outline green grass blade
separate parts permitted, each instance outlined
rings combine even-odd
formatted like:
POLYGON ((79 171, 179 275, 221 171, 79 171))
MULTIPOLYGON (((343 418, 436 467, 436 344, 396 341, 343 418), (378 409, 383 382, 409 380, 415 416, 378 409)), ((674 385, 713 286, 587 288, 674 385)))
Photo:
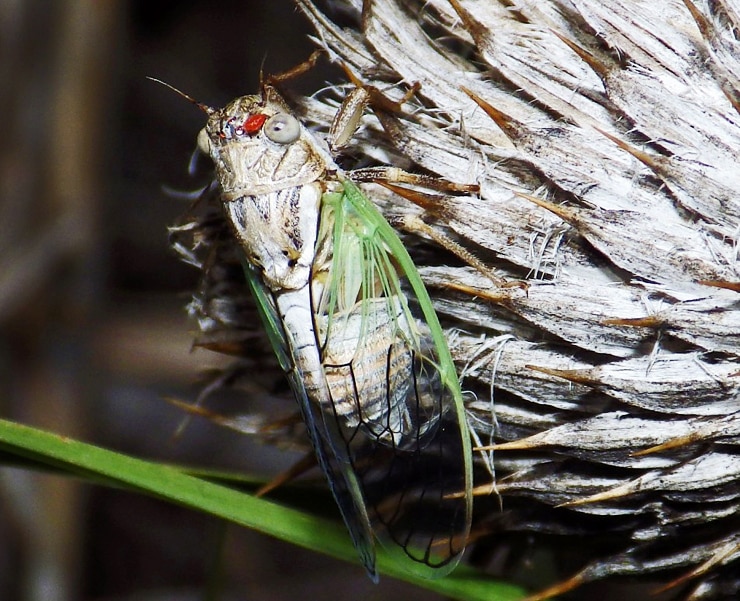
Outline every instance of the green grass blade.
MULTIPOLYGON (((357 555, 343 525, 290 508, 185 473, 174 467, 132 457, 10 421, 0 420, 0 452, 30 460, 99 483, 132 489, 216 516, 309 549, 357 563, 357 555)), ((421 587, 464 601, 509 601, 523 597, 521 589, 498 582, 466 566, 461 566, 450 576, 437 580, 428 580, 400 568, 390 555, 379 549, 378 568, 382 574, 409 581, 421 587)))

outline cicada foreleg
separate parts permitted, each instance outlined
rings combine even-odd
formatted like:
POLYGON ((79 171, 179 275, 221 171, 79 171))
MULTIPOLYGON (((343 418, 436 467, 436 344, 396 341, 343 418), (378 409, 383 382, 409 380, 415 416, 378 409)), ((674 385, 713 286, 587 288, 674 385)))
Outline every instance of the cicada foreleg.
POLYGON ((377 87, 363 83, 344 63, 342 66, 351 82, 355 87, 345 98, 340 106, 330 127, 328 141, 330 149, 335 153, 343 149, 350 141, 359 127, 363 115, 368 105, 375 111, 400 112, 402 107, 420 89, 420 85, 417 81, 408 89, 400 100, 396 101, 389 99, 377 87))
POLYGON ((369 101, 370 95, 366 88, 362 87, 356 87, 345 97, 332 122, 329 131, 327 142, 332 152, 336 153, 342 150, 350 141, 359 127, 363 115, 369 101))
POLYGON ((278 74, 265 76, 260 71, 260 80, 263 84, 276 85, 289 80, 293 79, 302 75, 314 68, 322 52, 321 50, 315 50, 306 60, 288 70, 278 74))
POLYGON ((477 194, 480 189, 479 184, 469 184, 452 182, 443 178, 423 174, 411 173, 396 167, 386 166, 379 166, 367 168, 357 169, 350 172, 351 179, 356 182, 373 182, 383 184, 388 184, 391 189, 396 184, 406 184, 449 194, 477 194))

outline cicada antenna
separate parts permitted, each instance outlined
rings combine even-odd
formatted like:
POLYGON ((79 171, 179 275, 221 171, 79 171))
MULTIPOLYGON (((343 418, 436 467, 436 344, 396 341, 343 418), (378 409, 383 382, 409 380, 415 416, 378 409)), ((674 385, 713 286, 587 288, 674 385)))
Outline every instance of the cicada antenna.
POLYGON ((207 105, 196 100, 189 95, 183 92, 177 88, 170 84, 154 77, 146 76, 146 78, 154 82, 162 85, 173 91, 177 94, 190 102, 196 106, 201 110, 207 114, 210 115, 217 110, 207 105))

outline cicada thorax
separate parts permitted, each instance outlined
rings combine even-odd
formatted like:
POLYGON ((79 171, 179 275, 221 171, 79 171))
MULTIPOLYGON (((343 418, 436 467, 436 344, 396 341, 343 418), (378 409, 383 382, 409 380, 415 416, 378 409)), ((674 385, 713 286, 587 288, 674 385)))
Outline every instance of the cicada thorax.
POLYGON ((253 196, 301 186, 321 178, 324 172, 324 163, 314 152, 310 144, 300 140, 284 147, 272 144, 268 146, 258 141, 248 139, 242 141, 225 145, 220 149, 218 155, 220 163, 219 182, 222 187, 224 200, 228 201, 248 195, 253 196))
POLYGON ((236 99, 221 109, 212 109, 198 144, 212 157, 226 214, 238 241, 251 265, 259 271, 265 285, 272 291, 295 290, 305 286, 310 278, 315 250, 321 199, 325 192, 329 157, 293 115, 287 105, 272 87, 265 86, 261 95, 244 96, 236 99))
POLYGON ((245 196, 224 202, 224 208, 234 234, 249 262, 259 273, 265 285, 274 292, 305 288, 310 281, 315 249, 318 220, 318 210, 323 188, 320 183, 316 182, 253 196, 245 196))

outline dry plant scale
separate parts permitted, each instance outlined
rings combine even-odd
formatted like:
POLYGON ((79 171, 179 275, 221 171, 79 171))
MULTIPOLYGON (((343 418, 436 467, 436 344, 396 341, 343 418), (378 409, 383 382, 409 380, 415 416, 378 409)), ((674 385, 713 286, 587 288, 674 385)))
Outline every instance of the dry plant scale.
POLYGON ((454 566, 467 542, 478 565, 506 576, 526 540, 559 556, 569 546, 576 563, 541 598, 594 580, 642 577, 686 600, 736 598, 740 591, 740 315, 740 7, 735 0, 643 2, 568 1, 511 3, 488 0, 388 0, 315 3, 296 1, 315 28, 318 47, 346 71, 349 81, 291 106, 275 90, 288 77, 264 78, 261 95, 242 98, 223 110, 212 109, 200 146, 215 160, 218 181, 173 232, 173 244, 185 259, 202 269, 202 282, 189 307, 201 330, 199 345, 237 355, 235 367, 215 385, 245 384, 252 390, 286 372, 307 427, 303 432, 288 420, 267 429, 275 415, 254 415, 252 431, 275 443, 311 441, 367 569, 373 576, 373 534, 393 540, 403 560, 442 574, 454 566), (272 177, 290 161, 265 159, 269 145, 294 153, 290 177, 272 177), (249 159, 223 158, 238 139, 260 147, 249 159), (260 335, 259 313, 270 335, 260 335))

